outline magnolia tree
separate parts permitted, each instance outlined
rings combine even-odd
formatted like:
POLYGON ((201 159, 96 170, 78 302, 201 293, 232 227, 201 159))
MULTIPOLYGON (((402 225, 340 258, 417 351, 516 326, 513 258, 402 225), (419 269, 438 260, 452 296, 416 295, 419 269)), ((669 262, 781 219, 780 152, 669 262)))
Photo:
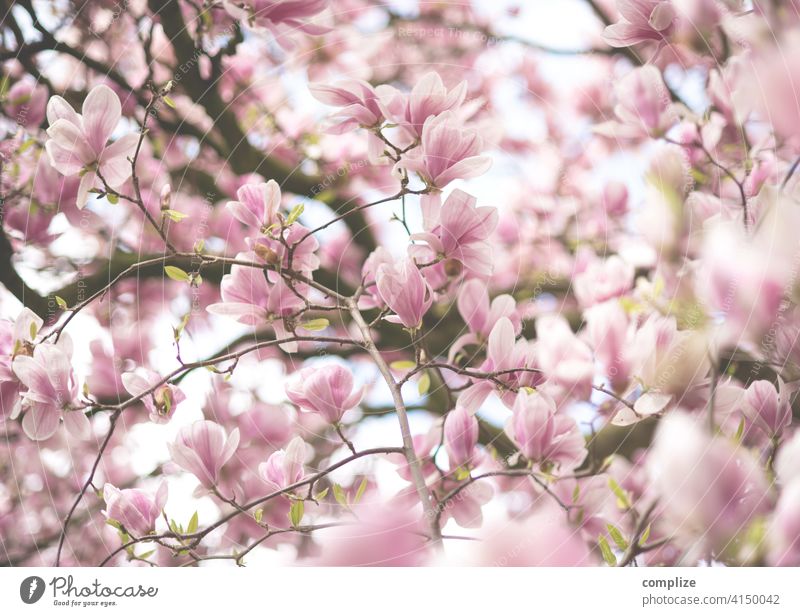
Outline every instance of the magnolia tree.
POLYGON ((794 396, 800 382, 800 202, 800 14, 792 3, 761 0, 579 0, 558 3, 336 0, 110 0, 54 2, 2 2, 0 310, 0 563, 14 565, 193 566, 207 561, 333 565, 466 563, 488 565, 800 565, 800 433, 794 396))

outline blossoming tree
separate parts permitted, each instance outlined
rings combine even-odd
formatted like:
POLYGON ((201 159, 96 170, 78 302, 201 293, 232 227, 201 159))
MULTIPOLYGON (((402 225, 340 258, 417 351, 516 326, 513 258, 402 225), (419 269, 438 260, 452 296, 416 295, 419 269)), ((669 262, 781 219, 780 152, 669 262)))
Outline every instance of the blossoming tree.
POLYGON ((702 563, 800 565, 800 443, 795 396, 800 380, 800 289, 798 282, 800 207, 800 13, 791 3, 734 0, 572 0, 545 16, 537 5, 423 0, 401 6, 369 0, 157 0, 42 3, 2 1, 0 313, 0 563, 15 565, 199 565, 213 559, 241 565, 272 558, 311 564, 697 565, 702 563), (555 44, 535 38, 546 19, 555 44))

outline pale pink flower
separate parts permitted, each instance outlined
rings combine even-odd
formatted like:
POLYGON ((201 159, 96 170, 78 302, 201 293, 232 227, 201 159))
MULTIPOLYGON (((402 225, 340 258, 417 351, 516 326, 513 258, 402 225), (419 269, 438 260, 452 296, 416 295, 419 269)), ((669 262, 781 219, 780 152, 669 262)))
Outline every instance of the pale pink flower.
POLYGON ((45 440, 54 434, 62 417, 67 429, 75 436, 83 439, 88 438, 90 431, 89 420, 81 410, 77 409, 78 387, 71 364, 72 344, 68 336, 62 335, 58 344, 44 343, 36 345, 32 355, 18 355, 13 359, 12 368, 14 373, 27 390, 22 393, 23 405, 27 410, 22 421, 23 430, 33 440, 45 440))
POLYGON ((162 424, 169 422, 177 406, 185 400, 186 396, 178 386, 167 383, 162 383, 162 377, 157 373, 151 370, 141 368, 133 372, 127 372, 121 375, 121 381, 127 392, 133 396, 139 396, 147 392, 141 399, 148 411, 150 420, 155 423, 162 424))
POLYGON ((281 191, 279 186, 273 179, 265 183, 247 184, 237 190, 237 201, 229 201, 225 206, 234 217, 248 227, 252 227, 254 231, 265 233, 270 226, 276 222, 276 216, 281 204, 281 191))
POLYGON ((551 463, 563 470, 570 470, 580 465, 588 453, 584 439, 574 419, 558 413, 553 399, 541 391, 528 392, 522 389, 517 395, 513 410, 513 415, 506 429, 510 437, 519 447, 523 455, 530 460, 540 464, 551 463))
POLYGON ((430 308, 433 302, 433 293, 413 260, 408 257, 392 265, 384 264, 379 266, 376 276, 376 286, 381 299, 396 314, 396 319, 389 319, 401 322, 406 328, 415 329, 420 327, 424 315, 430 308))
POLYGON ((699 550, 710 548, 720 550, 730 547, 732 542, 769 504, 769 492, 764 474, 757 461, 743 448, 723 437, 713 437, 708 433, 707 423, 680 412, 673 412, 661 421, 646 466, 650 484, 658 497, 665 521, 674 531, 676 539, 688 546, 694 546, 699 550))
POLYGON ((181 428, 174 443, 167 444, 173 462, 185 470, 195 475, 204 487, 210 489, 216 485, 220 477, 220 471, 225 464, 235 453, 239 443, 239 429, 234 429, 229 436, 220 425, 212 421, 206 420, 200 420, 181 428))
MULTIPOLYGON (((466 268, 481 276, 491 275, 493 267, 492 252, 488 239, 498 224, 497 208, 487 206, 476 207, 476 198, 459 189, 455 189, 441 206, 431 203, 425 213, 425 233, 412 234, 410 239, 424 241, 436 258, 456 260, 466 268)), ((422 246, 413 244, 411 255, 415 256, 413 249, 422 246)))
POLYGON ((480 155, 486 147, 477 129, 465 126, 452 112, 448 111, 436 116, 432 116, 425 121, 422 131, 421 148, 416 148, 398 162, 397 167, 418 173, 428 185, 441 190, 453 180, 474 178, 485 173, 491 165, 491 158, 480 155))
POLYGON ((776 506, 768 530, 767 538, 769 546, 768 561, 771 566, 800 566, 800 479, 796 479, 782 491, 776 506))
POLYGON ((770 437, 778 436, 791 424, 792 416, 792 410, 787 389, 783 381, 779 380, 780 391, 769 381, 759 380, 750 384, 745 393, 746 410, 748 417, 770 437))
POLYGON ((318 100, 330 106, 343 108, 333 117, 338 123, 328 131, 335 134, 343 134, 358 127, 371 128, 379 126, 384 120, 383 112, 380 108, 376 91, 369 83, 361 80, 349 80, 333 85, 314 84, 310 86, 311 93, 318 100))
POLYGON ((291 47, 291 39, 286 37, 297 31, 301 31, 311 35, 319 35, 328 32, 329 28, 313 24, 307 20, 323 11, 328 5, 328 0, 224 0, 223 4, 227 12, 234 18, 243 21, 253 27, 266 29, 273 33, 278 43, 285 47, 291 47))
POLYGON ((631 289, 634 275, 634 268, 615 254, 606 259, 592 262, 584 271, 574 277, 573 283, 575 294, 582 306, 587 307, 621 296, 631 289))
POLYGON ((782 485, 787 485, 800 476, 800 430, 796 430, 791 438, 785 438, 779 449, 775 459, 774 465, 777 479, 782 485))
POLYGON ((536 347, 538 364, 551 381, 562 388, 565 394, 581 399, 586 399, 590 395, 594 370, 594 364, 591 351, 587 345, 573 333, 565 318, 559 314, 550 314, 539 317, 536 321, 537 343, 536 347))
POLYGON ((162 480, 154 497, 149 493, 139 489, 119 489, 110 483, 106 483, 103 490, 103 496, 107 509, 103 512, 108 520, 113 520, 120 523, 128 533, 136 537, 142 537, 154 531, 156 521, 162 512, 168 496, 168 487, 166 482, 162 480))
POLYGON ((613 121, 598 125, 595 129, 597 133, 617 138, 628 138, 657 137, 662 135, 675 124, 678 118, 660 72, 655 66, 648 65, 633 69, 616 84, 614 89, 618 103, 614 109, 618 122, 613 121))
POLYGON ((28 308, 23 308, 14 322, 0 319, 0 419, 7 418, 13 420, 19 416, 22 410, 22 401, 21 392, 25 387, 13 371, 13 359, 18 354, 28 355, 32 352, 34 339, 43 325, 43 320, 28 308))
POLYGON ((98 85, 91 90, 84 101, 81 114, 76 113, 66 100, 59 96, 51 97, 47 107, 47 116, 50 126, 47 130, 49 138, 45 144, 52 166, 64 176, 82 175, 77 197, 77 205, 80 209, 86 205, 89 190, 97 185, 98 172, 111 188, 118 188, 130 177, 132 170, 129 158, 134 152, 140 136, 135 133, 127 134, 111 145, 107 144, 121 117, 121 106, 117 94, 106 85, 98 85))
POLYGON ((337 364, 329 364, 321 367, 310 367, 302 369, 297 375, 286 387, 286 393, 292 402, 303 409, 318 413, 327 421, 332 424, 338 423, 346 411, 356 408, 362 397, 364 389, 354 389, 354 381, 352 372, 348 369, 337 364))
POLYGON ((587 324, 586 329, 587 341, 594 351, 596 358, 602 366, 614 389, 618 391, 624 390, 629 381, 633 358, 631 353, 635 331, 635 325, 629 322, 628 316, 618 301, 611 300, 594 306, 585 311, 584 316, 587 324))
MULTIPOLYGON (((210 305, 206 308, 211 313, 230 317, 243 324, 255 326, 270 323, 275 331, 276 337, 281 340, 289 336, 283 318, 292 315, 305 305, 297 293, 302 294, 307 290, 307 285, 295 284, 296 293, 287 285, 282 276, 274 275, 274 282, 268 282, 262 269, 245 265, 233 265, 230 273, 223 276, 220 287, 222 302, 210 305)), ((255 263, 259 261, 254 252, 246 252, 237 254, 236 260, 255 263)), ((282 345, 285 350, 293 353, 297 348, 297 342, 289 342, 282 345)))
POLYGON ((309 230, 296 222, 280 232, 274 230, 266 235, 254 238, 248 237, 246 241, 251 250, 265 263, 272 266, 278 264, 285 269, 291 269, 309 276, 320 266, 320 258, 315 254, 320 245, 315 235, 309 235, 309 230), (289 259, 291 254, 291 268, 289 259))
POLYGON ((675 9, 670 1, 654 0, 617 0, 616 5, 622 19, 616 23, 607 26, 603 33, 603 37, 607 44, 613 47, 625 47, 648 41, 662 41, 672 32, 676 14, 675 9))
POLYGON ((276 491, 281 490, 302 480, 304 476, 303 464, 305 457, 305 442, 298 436, 291 440, 287 447, 271 454, 266 462, 261 463, 258 468, 259 474, 263 480, 272 486, 276 491))
POLYGON ((429 72, 422 77, 415 85, 410 93, 403 93, 391 86, 385 85, 378 86, 375 91, 379 97, 380 107, 387 119, 403 128, 411 139, 419 139, 423 134, 423 127, 426 121, 433 116, 437 116, 445 112, 457 110, 464 101, 468 84, 464 80, 451 90, 446 87, 437 73, 429 72))
POLYGON ((444 430, 444 443, 452 468, 461 467, 467 467, 472 458, 475 447, 478 441, 478 422, 474 415, 462 407, 456 405, 456 408, 448 413, 445 419, 444 430))
POLYGON ((48 92, 46 86, 37 84, 33 79, 26 77, 13 84, 6 94, 5 101, 3 108, 7 116, 21 126, 28 128, 34 128, 40 125, 45 116, 48 92))
POLYGON ((499 295, 490 302, 486 283, 478 279, 469 279, 462 284, 457 300, 457 307, 460 314, 469 328, 470 333, 461 336, 451 345, 449 356, 451 361, 464 346, 472 344, 477 344, 487 339, 492 329, 500 318, 505 317, 510 319, 514 327, 514 331, 517 335, 521 328, 521 319, 516 308, 516 303, 513 296, 507 294, 499 295))

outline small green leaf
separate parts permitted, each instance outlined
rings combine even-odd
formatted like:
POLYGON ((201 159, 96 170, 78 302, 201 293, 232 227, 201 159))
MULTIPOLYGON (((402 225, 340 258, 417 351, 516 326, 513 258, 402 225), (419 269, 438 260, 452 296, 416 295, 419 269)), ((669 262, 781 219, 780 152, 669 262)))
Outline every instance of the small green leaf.
POLYGON ((68 309, 68 305, 66 301, 61 297, 57 295, 56 294, 55 299, 55 300, 57 304, 62 310, 66 310, 68 309))
POLYGON ((580 484, 576 483, 572 493, 572 502, 575 503, 578 501, 580 494, 580 484))
POLYGON ((198 514, 196 510, 190 520, 187 527, 187 534, 192 534, 197 531, 199 521, 198 514))
POLYGON ((333 492, 335 500, 341 505, 345 507, 348 506, 346 493, 340 485, 335 483, 333 486, 333 492))
POLYGON ((171 279, 180 282, 185 282, 190 280, 190 276, 185 271, 178 267, 174 266, 165 266, 164 270, 167 276, 171 279))
POLYGON ((260 524, 263 518, 263 514, 264 512, 262 508, 258 508, 254 513, 254 518, 257 523, 260 524))
POLYGON ((300 203, 294 207, 287 218, 285 224, 288 226, 292 224, 297 221, 304 211, 304 204, 300 203))
POLYGON ((612 524, 608 523, 607 527, 609 534, 619 549, 624 550, 628 548, 628 543, 619 529, 612 524))
POLYGON ((170 108, 175 109, 176 109, 176 105, 174 101, 168 96, 163 96, 163 100, 165 104, 167 104, 170 108))
POLYGON ((319 331, 323 330, 329 326, 329 322, 328 319, 322 318, 316 318, 318 319, 313 319, 304 322, 299 325, 302 329, 309 331, 319 331))
POLYGON ((614 478, 610 477, 608 481, 608 485, 617 498, 617 503, 620 509, 629 509, 633 506, 626 491, 618 484, 614 478))
POLYGON ((598 538, 598 542, 601 552, 606 563, 610 566, 616 566, 617 560, 606 539, 602 534, 598 538))
POLYGON ((744 417, 740 420, 734 439, 737 443, 741 443, 745 427, 745 421, 744 417))
POLYGON ((107 201, 113 205, 115 205, 119 203, 119 199, 118 195, 111 193, 107 193, 106 196, 107 201))
POLYGON ((360 501, 367 487, 368 483, 366 475, 362 480, 357 489, 353 502, 356 504, 360 501))
POLYGON ((163 210, 163 215, 171 220, 175 222, 180 222, 184 219, 188 217, 188 214, 183 213, 176 210, 171 209, 163 210))
POLYGON ((304 514, 304 501, 298 500, 292 503, 289 514, 289 518, 291 523, 293 527, 299 526, 301 520, 304 514))
POLYGON ((455 476, 457 481, 462 481, 467 479, 470 477, 470 473, 469 469, 462 467, 458 467, 455 472, 455 476))
POLYGON ((431 383, 430 374, 425 370, 421 375, 418 381, 418 391, 420 395, 425 395, 429 391, 431 383))
POLYGON ((150 550, 139 555, 136 557, 142 560, 146 560, 155 553, 156 550, 150 550))
POLYGON ((637 544, 641 547, 643 547, 646 543, 649 538, 651 531, 651 526, 649 523, 646 529, 645 529, 640 538, 637 544))
POLYGON ((28 149, 34 144, 36 143, 35 139, 30 138, 32 139, 28 139, 24 142, 22 144, 18 149, 18 153, 21 154, 25 152, 28 149))
POLYGON ((315 500, 324 500, 328 493, 330 489, 326 487, 326 488, 315 495, 315 500))
POLYGON ((393 370, 402 371, 412 370, 416 367, 416 363, 412 361, 408 360, 399 360, 391 363, 390 366, 393 370))
POLYGON ((194 245, 194 252, 200 254, 203 252, 205 245, 205 239, 200 238, 194 245))

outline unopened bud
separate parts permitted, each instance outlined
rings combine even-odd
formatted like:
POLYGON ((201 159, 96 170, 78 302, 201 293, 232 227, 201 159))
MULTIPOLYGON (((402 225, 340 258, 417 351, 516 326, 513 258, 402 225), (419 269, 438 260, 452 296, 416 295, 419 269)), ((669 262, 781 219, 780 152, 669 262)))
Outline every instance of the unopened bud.
POLYGON ((255 253, 269 265, 275 265, 279 263, 280 259, 278 254, 274 250, 269 247, 265 245, 260 243, 256 243, 254 249, 255 253))
POLYGON ((462 273, 463 269, 462 263, 459 260, 450 258, 452 259, 447 259, 444 263, 444 270, 446 274, 450 277, 454 277, 458 276, 462 273))
POLYGON ((162 188, 160 194, 160 206, 162 210, 166 210, 170 208, 171 200, 171 184, 165 184, 162 188))

